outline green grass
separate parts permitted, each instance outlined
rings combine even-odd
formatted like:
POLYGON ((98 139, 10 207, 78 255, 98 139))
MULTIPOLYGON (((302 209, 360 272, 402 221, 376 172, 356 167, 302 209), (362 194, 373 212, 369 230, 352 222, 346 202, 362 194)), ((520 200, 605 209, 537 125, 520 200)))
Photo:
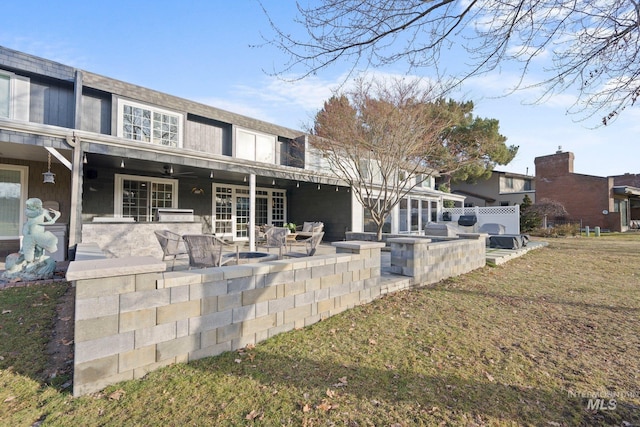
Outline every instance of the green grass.
POLYGON ((10 369, 14 372, 40 380, 46 380, 42 376, 48 360, 46 352, 46 347, 50 338, 55 319, 57 300, 66 291, 68 284, 63 282, 44 285, 8 288, 0 291, 0 369, 10 369))
MULTIPOLYGON (((623 421, 640 424, 640 371, 638 325, 640 310, 640 234, 610 235, 594 238, 549 239, 549 246, 497 267, 487 267, 433 286, 390 295, 312 326, 275 337, 252 348, 158 370, 139 380, 108 387, 103 392, 77 399, 42 382, 38 367, 7 369, 5 364, 0 374, 0 425, 31 425, 40 419, 43 425, 180 425, 289 425, 296 426, 531 425, 621 425, 623 421), (588 410, 588 400, 579 396, 604 391, 618 394, 616 410, 588 410)), ((0 306, 29 305, 15 300, 9 305, 5 291, 0 292, 0 306)), ((3 348, 2 352, 24 351, 18 341, 19 349, 3 348)), ((30 357, 36 360, 38 348, 33 348, 30 357)))

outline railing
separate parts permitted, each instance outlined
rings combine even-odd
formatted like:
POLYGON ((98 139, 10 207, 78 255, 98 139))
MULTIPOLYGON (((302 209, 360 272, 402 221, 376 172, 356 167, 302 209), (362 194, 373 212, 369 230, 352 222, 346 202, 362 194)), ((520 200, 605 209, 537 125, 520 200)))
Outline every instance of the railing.
POLYGON ((449 213, 452 222, 456 222, 461 215, 476 215, 478 220, 477 226, 479 227, 485 224, 493 223, 502 224, 505 228, 505 234, 520 234, 520 212, 519 205, 511 206, 470 207, 458 208, 444 208, 442 213, 449 213))

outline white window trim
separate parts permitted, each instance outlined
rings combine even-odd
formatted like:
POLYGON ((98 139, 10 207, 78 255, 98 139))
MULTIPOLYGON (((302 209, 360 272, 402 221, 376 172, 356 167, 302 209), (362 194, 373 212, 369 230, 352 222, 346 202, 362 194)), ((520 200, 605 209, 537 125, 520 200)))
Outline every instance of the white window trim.
MULTIPOLYGON (((8 164, 0 164, 0 169, 16 171, 17 169, 21 174, 20 179, 21 191, 20 200, 21 206, 24 206, 28 197, 28 187, 29 167, 25 166, 8 164)), ((20 209, 19 224, 19 235, 13 236, 0 236, 0 240, 14 240, 22 237, 22 225, 25 222, 24 209, 20 209)))
MULTIPOLYGON (((173 185, 172 197, 176 208, 179 206, 178 201, 178 185, 179 181, 176 179, 161 178, 133 175, 115 174, 114 193, 114 218, 123 218, 123 212, 122 206, 123 198, 123 180, 132 180, 144 182, 171 184, 173 185)), ((153 221, 153 217, 148 220, 153 221)))
MULTIPOLYGON (((152 113, 155 112, 163 114, 177 116, 178 118, 178 147, 167 147, 170 148, 183 148, 184 118, 184 114, 175 111, 163 109, 158 107, 133 101, 123 98, 118 98, 117 107, 117 128, 116 137, 124 138, 123 122, 124 106, 127 105, 138 108, 150 110, 152 113)), ((154 142, 147 143, 159 146, 163 146, 164 145, 154 142)), ((135 142, 141 142, 140 140, 135 142)))

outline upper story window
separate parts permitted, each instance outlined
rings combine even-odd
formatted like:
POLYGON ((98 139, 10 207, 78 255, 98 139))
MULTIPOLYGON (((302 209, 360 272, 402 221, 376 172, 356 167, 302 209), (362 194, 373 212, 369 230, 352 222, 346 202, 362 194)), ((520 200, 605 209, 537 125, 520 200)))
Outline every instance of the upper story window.
POLYGON ((532 189, 531 180, 527 179, 525 180, 524 181, 524 191, 531 191, 532 189))
POLYGON ((0 74, 0 117, 9 118, 10 106, 10 77, 4 74, 0 74))
POLYGON ((183 115, 181 114, 123 100, 120 100, 118 107, 118 118, 119 122, 118 131, 118 136, 123 138, 177 148, 182 146, 182 131, 183 115))
POLYGON ((236 133, 235 152, 235 157, 243 159, 266 163, 274 164, 276 156, 275 157, 276 138, 271 135, 262 134, 242 129, 237 129, 236 133))
POLYGON ((30 94, 29 79, 25 77, 16 75, 6 71, 0 70, 0 117, 26 121, 29 120, 29 106, 30 94))
POLYGON ((422 174, 418 174, 416 177, 416 183, 417 181, 419 187, 427 188, 431 188, 432 186, 432 181, 431 183, 432 178, 430 175, 422 174))
POLYGON ((514 182, 513 177, 505 177, 505 185, 507 189, 513 189, 514 187, 514 182))

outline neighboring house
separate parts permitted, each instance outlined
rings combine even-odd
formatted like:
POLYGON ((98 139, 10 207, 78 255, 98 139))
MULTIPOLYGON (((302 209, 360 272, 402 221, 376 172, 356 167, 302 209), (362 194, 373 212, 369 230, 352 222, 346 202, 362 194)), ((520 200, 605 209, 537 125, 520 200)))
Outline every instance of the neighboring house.
MULTIPOLYGON (((157 255, 160 250, 152 231, 169 227, 178 232, 212 232, 229 240, 255 242, 255 224, 282 225, 286 222, 321 221, 325 224, 325 240, 343 240, 346 230, 365 231, 371 226, 353 192, 331 174, 312 150, 304 133, 127 83, 5 48, 0 46, 0 257, 18 249, 26 198, 36 197, 59 206, 62 216, 58 222, 65 225, 64 236, 70 246, 80 242, 96 242, 112 256, 157 255), (43 183, 43 172, 55 173, 55 183, 43 183)), ((422 227, 441 211, 444 197, 462 203, 465 197, 435 191, 430 178, 427 185, 418 186, 403 203, 416 208, 417 223, 422 227)), ((389 219, 389 231, 396 232, 413 225, 412 217, 398 206, 389 219)))
POLYGON ((473 184, 461 183, 452 184, 451 189, 452 193, 465 196, 465 207, 472 207, 477 206, 481 207, 492 206, 509 206, 522 204, 525 195, 529 195, 530 199, 535 203, 535 177, 532 176, 494 170, 488 180, 481 180, 473 184))
POLYGON ((562 204, 568 212, 568 219, 581 222, 582 226, 599 227, 616 231, 625 231, 632 227, 636 227, 636 221, 640 220, 640 189, 638 175, 629 174, 620 176, 601 177, 574 173, 574 153, 558 151, 554 154, 535 158, 536 176, 536 190, 537 200, 547 199, 556 201, 562 204))

